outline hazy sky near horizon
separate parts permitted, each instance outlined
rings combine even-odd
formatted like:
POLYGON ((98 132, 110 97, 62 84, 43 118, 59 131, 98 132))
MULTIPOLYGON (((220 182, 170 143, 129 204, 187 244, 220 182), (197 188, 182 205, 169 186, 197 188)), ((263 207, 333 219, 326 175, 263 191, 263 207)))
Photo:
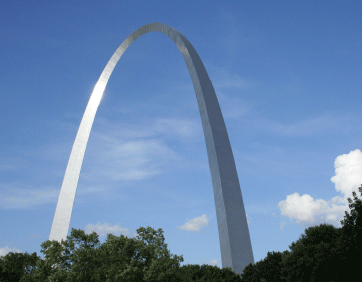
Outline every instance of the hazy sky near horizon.
MULTIPOLYGON (((124 39, 139 27, 152 22, 162 22, 181 32, 193 45, 203 62, 215 89, 225 121, 234 155, 247 217, 255 261, 265 258, 268 251, 283 251, 309 227, 326 222, 340 228, 345 211, 349 211, 347 199, 362 183, 361 123, 362 55, 362 3, 355 1, 106 1, 15 1, 0 3, 0 76, 1 80, 0 105, 0 256, 10 251, 39 252, 41 243, 48 239, 59 193, 71 149, 83 114, 92 90, 108 60, 124 39)), ((75 200, 70 227, 99 232, 102 242, 108 233, 133 237, 139 227, 161 228, 172 254, 183 255, 185 264, 210 264, 222 267, 213 191, 201 121, 193 87, 186 65, 178 49, 168 37, 153 31, 137 39, 122 56, 110 79, 97 113, 86 151, 75 200)))

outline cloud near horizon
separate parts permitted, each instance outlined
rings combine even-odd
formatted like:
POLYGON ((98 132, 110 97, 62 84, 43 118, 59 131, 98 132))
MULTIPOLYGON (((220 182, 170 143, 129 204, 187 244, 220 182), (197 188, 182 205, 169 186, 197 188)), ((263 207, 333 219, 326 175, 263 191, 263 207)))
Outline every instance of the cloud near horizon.
POLYGON ((112 226, 107 223, 102 224, 98 223, 96 225, 92 224, 88 224, 85 228, 85 233, 89 234, 93 232, 93 231, 97 233, 99 236, 100 237, 104 237, 108 235, 106 234, 112 234, 118 236, 123 235, 129 237, 130 232, 128 228, 122 228, 119 224, 112 226))
POLYGON ((202 265, 206 264, 209 265, 217 266, 220 262, 216 259, 212 260, 209 260, 205 261, 202 265))
POLYGON ((11 252, 16 253, 21 253, 21 250, 15 248, 15 246, 12 250, 10 247, 6 246, 4 248, 0 248, 0 257, 3 256, 4 256, 9 253, 11 252))
MULTIPOLYGON (((331 178, 331 180, 335 185, 335 190, 343 195, 343 197, 337 195, 328 201, 321 199, 315 199, 311 196, 307 194, 301 196, 296 192, 286 197, 286 199, 279 202, 278 206, 282 215, 288 217, 295 222, 305 228, 323 223, 327 223, 333 225, 338 228, 342 226, 340 222, 343 218, 346 211, 349 211, 347 198, 352 198, 352 192, 354 191, 358 192, 358 187, 360 187, 362 183, 362 153, 358 148, 354 151, 349 152, 351 153, 341 155, 336 158, 334 166, 336 175, 331 178)), ((285 225, 284 223, 281 228, 285 225)))

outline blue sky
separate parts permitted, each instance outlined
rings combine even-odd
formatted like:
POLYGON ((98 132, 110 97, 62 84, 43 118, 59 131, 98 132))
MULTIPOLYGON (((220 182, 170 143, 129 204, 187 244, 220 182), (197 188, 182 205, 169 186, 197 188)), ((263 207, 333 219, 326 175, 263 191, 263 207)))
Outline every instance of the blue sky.
MULTIPOLYGON (((124 39, 139 27, 152 22, 162 22, 181 32, 193 45, 204 64, 216 91, 224 117, 235 159, 248 221, 255 261, 263 259, 269 251, 283 251, 309 227, 326 222, 338 227, 348 206, 347 198, 362 184, 361 122, 362 56, 362 4, 355 1, 238 1, 2 1, 0 12, 0 76, 1 80, 0 105, 0 255, 15 251, 39 253, 41 243, 48 239, 60 188, 74 139, 92 89, 109 59, 124 39)), ((210 264, 222 267, 213 192, 201 122, 192 83, 180 52, 168 37, 160 33, 149 33, 136 40, 122 56, 110 79, 93 125, 78 185, 70 227, 98 231, 103 242, 107 233, 132 237, 140 227, 162 228, 171 254, 183 255, 185 264, 210 264)))

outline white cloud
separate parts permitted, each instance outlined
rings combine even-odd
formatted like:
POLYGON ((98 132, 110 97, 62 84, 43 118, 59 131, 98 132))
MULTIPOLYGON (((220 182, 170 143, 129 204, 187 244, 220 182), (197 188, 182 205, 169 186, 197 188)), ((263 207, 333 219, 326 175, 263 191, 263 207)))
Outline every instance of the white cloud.
POLYGON ((123 228, 117 224, 118 225, 111 226, 106 223, 102 224, 98 223, 96 225, 92 224, 88 224, 85 228, 85 232, 88 234, 92 233, 93 231, 95 232, 101 237, 107 236, 107 234, 112 234, 118 236, 122 235, 121 234, 128 237, 129 235, 129 229, 127 228, 123 228))
POLYGON ((280 230, 281 228, 282 230, 287 223, 285 222, 281 222, 280 226, 280 230))
POLYGON ((181 138, 189 140, 189 139, 194 140, 202 137, 200 125, 196 120, 181 118, 158 118, 151 121, 148 120, 146 124, 132 124, 123 122, 111 123, 107 120, 101 117, 96 120, 100 125, 98 132, 91 132, 95 135, 105 135, 110 136, 110 132, 113 139, 126 139, 145 138, 166 137, 181 138))
POLYGON ((222 92, 218 92, 218 96, 220 101, 220 105, 224 117, 227 118, 233 119, 238 118, 245 115, 250 111, 251 107, 250 103, 243 100, 235 96, 228 95, 224 95, 224 93, 222 92))
POLYGON ((97 186, 88 186, 86 187, 81 187, 83 188, 78 190, 78 187, 77 189, 77 195, 82 195, 93 194, 100 194, 106 192, 107 189, 103 187, 97 186))
POLYGON ((92 183, 97 182, 101 179, 107 181, 117 181, 121 180, 130 181, 136 181, 146 179, 164 173, 171 165, 176 166, 182 166, 181 160, 184 158, 175 152, 169 145, 167 140, 172 139, 176 139, 179 143, 181 138, 183 142, 197 142, 203 139, 201 123, 193 119, 175 118, 159 118, 147 120, 145 124, 131 124, 123 122, 111 122, 103 118, 98 118, 87 149, 86 157, 87 161, 83 164, 96 163, 91 170, 83 169, 82 174, 82 178, 92 183))
POLYGON ((217 78, 214 84, 215 88, 220 89, 231 89, 240 90, 242 91, 247 89, 250 87, 250 83, 240 76, 239 74, 230 72, 225 69, 219 68, 215 68, 217 69, 213 71, 217 74, 217 78))
POLYGON ((126 141, 108 138, 105 146, 101 146, 101 149, 92 151, 92 155, 89 157, 93 160, 89 163, 96 163, 97 165, 93 166, 92 170, 87 170, 83 172, 82 177, 90 182, 94 183, 100 180, 115 181, 123 180, 130 181, 146 179, 165 172, 170 164, 176 164, 181 158, 161 140, 155 139, 128 141, 126 141))
POLYGON ((0 164, 0 171, 14 170, 16 166, 14 165, 10 165, 0 164))
POLYGON ((212 260, 208 260, 206 261, 201 265, 205 265, 204 264, 217 266, 220 262, 216 259, 212 260))
POLYGON ((28 189, 22 188, 23 189, 17 188, 13 188, 7 187, 10 185, 0 185, 6 187, 1 191, 0 204, 0 208, 5 209, 26 209, 45 204, 50 203, 55 203, 59 195, 59 190, 55 189, 42 189, 26 188, 28 189))
POLYGON ((279 202, 278 206, 282 215, 290 218, 296 220, 296 223, 304 226, 308 226, 317 225, 321 223, 327 223, 336 226, 340 227, 340 223, 339 221, 343 218, 344 212, 348 208, 344 201, 341 197, 337 196, 333 198, 328 202, 322 199, 318 199, 314 200, 314 198, 307 194, 300 196, 299 193, 295 193, 287 196, 286 200, 279 202))
POLYGON ((206 214, 203 214, 202 216, 191 219, 183 225, 182 226, 178 226, 179 229, 190 231, 199 231, 209 224, 209 219, 206 214))
POLYGON ((158 119, 155 123, 151 128, 154 133, 161 134, 168 136, 172 136, 179 137, 185 139, 191 140, 195 140, 195 138, 198 134, 202 137, 200 133, 201 129, 196 121, 189 120, 183 119, 158 119))
MULTIPOLYGON (((47 204, 56 204, 59 196, 61 186, 57 189, 41 188, 42 189, 29 187, 27 188, 14 188, 11 186, 23 185, 21 184, 0 184, 0 209, 30 209, 39 206, 47 204)), ((78 193, 81 194, 98 193, 102 191, 101 189, 84 188, 78 193)))
POLYGON ((162 173, 162 169, 160 167, 168 164, 170 160, 177 160, 178 158, 175 152, 166 146, 161 140, 146 140, 132 141, 114 145, 108 152, 108 158, 114 158, 115 168, 116 171, 106 171, 110 173, 114 180, 137 180, 151 177, 158 174, 162 173))
POLYGON ((273 132, 279 135, 292 137, 299 136, 306 136, 311 135, 317 132, 330 131, 334 128, 338 128, 338 130, 342 130, 346 128, 343 124, 348 120, 349 120, 349 116, 336 116, 329 114, 325 114, 317 117, 310 118, 290 124, 283 124, 262 118, 255 121, 255 125, 265 131, 273 132))
POLYGON ((241 117, 248 113, 252 107, 250 103, 240 98, 240 93, 246 90, 256 86, 256 84, 246 80, 237 73, 233 73, 223 68, 217 67, 209 64, 209 68, 212 73, 213 78, 213 86, 215 87, 215 91, 217 95, 224 118, 230 118, 232 119, 241 117))
POLYGON ((0 248, 0 256, 4 256, 10 252, 17 253, 21 253, 21 250, 15 248, 15 247, 12 249, 7 246, 3 247, 5 248, 0 248))
POLYGON ((358 196, 358 187, 360 187, 362 183, 362 152, 358 149, 354 151, 352 151, 348 154, 344 154, 337 157, 334 164, 335 170, 336 175, 331 178, 331 180, 335 185, 335 189, 339 192, 343 194, 345 199, 349 197, 353 199, 352 191, 356 191, 358 196))
POLYGON ((295 221, 299 224, 305 227, 310 226, 317 225, 321 223, 326 223, 334 225, 336 227, 341 227, 340 221, 344 218, 344 212, 349 210, 347 199, 348 197, 352 198, 352 191, 358 192, 358 187, 360 187, 362 183, 362 152, 358 149, 349 153, 338 156, 335 161, 335 175, 330 179, 335 185, 336 191, 341 193, 344 197, 336 196, 328 201, 321 199, 315 199, 311 196, 307 194, 300 196, 298 192, 287 196, 286 200, 280 201, 278 206, 282 215, 286 216, 295 221))

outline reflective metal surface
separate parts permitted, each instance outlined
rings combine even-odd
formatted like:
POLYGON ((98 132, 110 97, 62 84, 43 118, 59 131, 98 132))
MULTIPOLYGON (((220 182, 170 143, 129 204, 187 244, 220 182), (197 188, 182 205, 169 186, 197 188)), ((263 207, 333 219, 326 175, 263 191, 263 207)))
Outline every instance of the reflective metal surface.
POLYGON ((222 267, 231 267, 234 272, 241 273, 246 265, 254 262, 252 248, 241 191, 231 147, 221 110, 213 87, 202 61, 189 41, 180 33, 167 25, 159 23, 150 23, 136 30, 120 45, 107 64, 94 88, 81 122, 71 153, 66 170, 57 205, 50 234, 49 240, 57 240, 66 239, 68 232, 75 195, 83 159, 94 118, 108 80, 117 62, 125 51, 137 38, 146 33, 155 31, 163 33, 172 39, 179 49, 185 61, 190 74, 196 95, 203 127, 212 179, 218 226, 222 263, 222 267))

